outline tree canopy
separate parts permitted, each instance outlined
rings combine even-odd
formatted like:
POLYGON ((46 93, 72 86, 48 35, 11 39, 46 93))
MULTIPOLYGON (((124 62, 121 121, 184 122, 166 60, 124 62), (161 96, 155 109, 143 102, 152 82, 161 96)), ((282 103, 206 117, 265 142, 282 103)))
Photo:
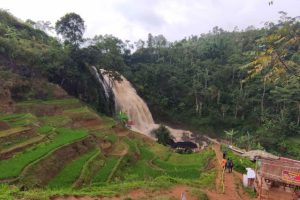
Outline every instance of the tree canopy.
POLYGON ((68 13, 59 20, 57 21, 55 25, 55 29, 57 33, 58 34, 62 35, 64 39, 72 44, 77 45, 83 41, 83 37, 82 39, 85 29, 84 20, 78 14, 74 13, 68 13))

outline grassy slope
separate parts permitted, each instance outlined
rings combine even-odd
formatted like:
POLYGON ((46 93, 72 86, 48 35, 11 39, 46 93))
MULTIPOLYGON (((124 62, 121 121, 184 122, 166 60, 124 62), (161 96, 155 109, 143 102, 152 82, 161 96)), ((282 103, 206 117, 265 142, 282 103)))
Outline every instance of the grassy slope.
POLYGON ((0 175, 0 179, 11 178, 15 177, 21 172, 23 168, 32 162, 40 158, 51 151, 63 145, 69 144, 70 143, 81 138, 85 137, 88 133, 84 130, 73 130, 65 128, 60 128, 62 129, 57 129, 57 134, 52 141, 46 144, 46 143, 39 144, 39 145, 27 150, 17 155, 10 159, 0 161, 0 169, 1 173, 0 175))
POLYGON ((58 175, 54 177, 48 185, 50 188, 54 188, 71 187, 74 182, 80 175, 80 173, 85 163, 95 154, 96 150, 93 150, 83 155, 76 159, 65 167, 58 175))
MULTIPOLYGON (((48 189, 23 192, 16 190, 16 194, 23 195, 27 198, 44 196, 47 198, 52 195, 71 194, 75 194, 102 195, 106 196, 113 195, 135 188, 163 188, 178 184, 185 184, 202 186, 206 187, 213 184, 215 175, 214 170, 206 170, 205 168, 214 155, 210 150, 201 153, 186 155, 180 155, 171 151, 170 149, 145 138, 139 134, 131 132, 128 136, 118 136, 117 132, 111 129, 111 126, 116 123, 110 118, 98 115, 89 108, 74 100, 67 99, 65 100, 55 100, 22 102, 18 104, 22 111, 26 110, 30 111, 36 109, 36 106, 45 106, 54 105, 64 108, 62 113, 49 116, 37 117, 32 113, 25 113, 6 115, 0 115, 0 120, 4 121, 17 128, 25 124, 33 126, 38 125, 40 126, 34 130, 39 134, 49 136, 49 142, 39 144, 22 152, 7 160, 0 160, 0 171, 5 173, 0 173, 0 179, 12 178, 18 176, 24 167, 33 162, 37 162, 42 157, 55 149, 84 137, 91 133, 103 140, 109 141, 113 146, 110 153, 119 152, 116 145, 123 144, 128 146, 128 152, 124 155, 111 155, 104 152, 95 156, 91 163, 97 163, 96 168, 92 165, 86 165, 87 161, 97 153, 92 151, 77 158, 67 165, 64 168, 59 174, 50 181, 48 189), (103 130, 92 132, 82 129, 77 129, 63 128, 72 124, 74 120, 91 120, 100 119, 100 123, 104 128, 103 130), (84 178, 84 188, 73 190, 70 188, 81 174, 84 178), (72 107, 70 104, 77 105, 72 107)), ((8 196, 11 190, 5 186, 1 186, 8 196)))

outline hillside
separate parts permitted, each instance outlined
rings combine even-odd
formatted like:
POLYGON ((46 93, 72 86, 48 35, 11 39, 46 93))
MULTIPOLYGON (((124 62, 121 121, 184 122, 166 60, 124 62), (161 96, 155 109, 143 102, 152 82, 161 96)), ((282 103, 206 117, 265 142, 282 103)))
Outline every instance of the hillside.
MULTIPOLYGON (((191 199, 232 199, 237 198, 250 199, 241 186, 241 173, 245 172, 245 167, 254 167, 253 163, 230 152, 227 153, 234 160, 236 173, 225 175, 227 194, 220 191, 222 177, 219 162, 221 158, 221 150, 219 145, 210 146, 198 152, 189 154, 178 154, 175 150, 157 143, 149 137, 126 128, 118 118, 118 112, 123 113, 128 123, 128 116, 135 115, 135 123, 144 127, 146 119, 141 113, 145 113, 158 128, 159 122, 193 130, 194 134, 200 136, 206 134, 221 139, 231 140, 234 145, 249 149, 265 149, 272 153, 299 159, 300 107, 299 65, 300 61, 299 34, 299 20, 282 13, 277 24, 267 23, 264 28, 258 29, 251 27, 245 30, 228 32, 216 26, 210 33, 193 36, 178 41, 170 42, 162 35, 148 35, 148 40, 136 42, 133 53, 128 41, 123 41, 111 35, 98 35, 91 39, 83 38, 84 24, 82 19, 75 39, 62 34, 61 26, 56 26, 57 32, 63 40, 51 36, 35 27, 36 22, 28 20, 24 23, 5 10, 0 10, 0 189, 0 199, 72 199, 89 198, 136 199, 171 199, 178 198, 184 190, 191 199), (126 96, 138 96, 138 99, 129 98, 125 101, 126 96), (139 112, 133 112, 134 107, 139 107, 139 112), (124 96, 117 96, 116 92, 123 93, 124 96), (121 108, 121 102, 128 105, 121 108), (125 81, 127 87, 122 87, 125 81)), ((66 17, 74 16, 81 19, 77 14, 71 12, 57 22, 63 23, 66 17)))
MULTIPOLYGON (((162 35, 155 36, 149 33, 147 41, 139 41, 131 44, 111 35, 97 35, 93 38, 82 38, 84 27, 78 40, 73 42, 63 36, 64 42, 48 35, 34 26, 35 22, 22 22, 6 11, 1 10, 0 42, 1 48, 0 69, 18 74, 21 77, 42 78, 58 85, 66 90, 68 94, 78 98, 99 112, 112 116, 116 113, 113 99, 106 99, 104 86, 98 82, 95 73, 91 70, 91 66, 95 66, 98 70, 102 68, 108 70, 113 78, 118 79, 118 71, 131 82, 138 93, 148 104, 155 121, 193 130, 197 133, 204 133, 218 138, 229 139, 225 131, 232 131, 234 143, 241 148, 264 149, 272 153, 293 158, 299 158, 299 127, 300 122, 299 79, 299 21, 297 17, 290 17, 284 12, 280 12, 278 23, 266 23, 263 28, 257 29, 250 25, 246 30, 225 31, 219 27, 215 27, 209 33, 187 37, 178 41, 170 42, 162 35)), ((23 88, 15 88, 16 92, 25 91, 27 86, 23 88)))
MULTIPOLYGON (((98 114, 75 98, 67 97, 61 99, 20 101, 14 104, 15 113, 0 113, 1 128, 0 137, 1 142, 0 151, 0 181, 14 184, 27 192, 13 192, 7 197, 14 198, 23 196, 27 198, 48 197, 66 194, 80 195, 115 195, 136 188, 149 188, 168 187, 175 184, 186 184, 206 187, 213 187, 214 178, 216 173, 213 167, 214 153, 210 150, 206 150, 198 154, 182 155, 175 153, 168 148, 158 144, 142 135, 120 127, 112 119, 98 114), (82 188, 78 190, 70 190, 70 188, 82 188), (35 190, 41 187, 45 190, 35 190), (117 190, 113 189, 122 186, 117 190)), ((2 186, 3 191, 6 186, 2 186)))

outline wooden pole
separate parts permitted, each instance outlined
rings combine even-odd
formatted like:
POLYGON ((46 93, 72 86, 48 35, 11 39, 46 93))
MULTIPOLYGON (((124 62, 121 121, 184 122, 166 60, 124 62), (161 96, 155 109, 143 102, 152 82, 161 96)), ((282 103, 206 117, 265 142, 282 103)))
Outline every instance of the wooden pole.
POLYGON ((259 196, 259 200, 261 200, 262 194, 262 175, 260 178, 260 189, 259 196))

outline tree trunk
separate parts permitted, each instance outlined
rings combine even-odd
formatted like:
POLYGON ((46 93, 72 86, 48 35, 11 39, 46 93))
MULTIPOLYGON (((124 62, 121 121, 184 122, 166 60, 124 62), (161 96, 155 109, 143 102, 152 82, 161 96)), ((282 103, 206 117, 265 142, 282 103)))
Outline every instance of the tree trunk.
POLYGON ((60 86, 62 86, 65 80, 65 78, 63 78, 60 84, 60 86))
POLYGON ((300 123, 300 102, 297 102, 298 110, 297 124, 298 127, 300 123))
POLYGON ((232 72, 231 86, 232 85, 233 85, 235 77, 235 71, 233 67, 232 72))
POLYGON ((266 78, 264 78, 263 85, 263 91, 261 99, 261 116, 263 116, 264 110, 264 99, 265 95, 266 83, 266 78))
POLYGON ((237 119, 238 109, 238 103, 236 103, 235 110, 235 119, 237 119))
POLYGON ((200 102, 199 105, 199 116, 202 117, 202 112, 203 102, 200 102))
POLYGON ((205 72, 205 91, 207 89, 208 85, 208 70, 206 67, 205 72))
POLYGON ((220 104, 221 90, 218 90, 217 99, 217 104, 220 104))
POLYGON ((199 111, 199 107, 198 102, 197 93, 195 90, 195 110, 197 114, 199 111))

